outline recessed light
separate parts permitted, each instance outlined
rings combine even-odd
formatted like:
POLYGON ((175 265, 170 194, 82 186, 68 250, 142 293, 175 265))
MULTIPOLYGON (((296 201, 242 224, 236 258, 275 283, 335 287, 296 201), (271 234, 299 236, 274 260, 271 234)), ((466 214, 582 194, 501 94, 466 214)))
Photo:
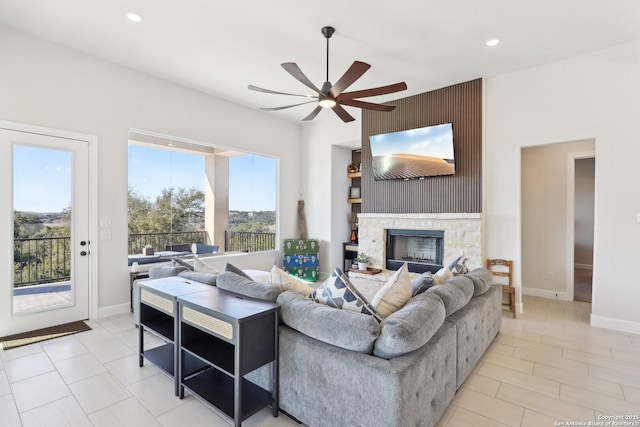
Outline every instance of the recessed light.
POLYGON ((487 41, 486 44, 487 46, 492 47, 498 45, 500 41, 499 39, 495 39, 495 38, 487 41))
POLYGON ((142 21, 142 18, 140 14, 129 12, 131 13, 127 13, 127 17, 130 21, 135 22, 137 23, 142 21))

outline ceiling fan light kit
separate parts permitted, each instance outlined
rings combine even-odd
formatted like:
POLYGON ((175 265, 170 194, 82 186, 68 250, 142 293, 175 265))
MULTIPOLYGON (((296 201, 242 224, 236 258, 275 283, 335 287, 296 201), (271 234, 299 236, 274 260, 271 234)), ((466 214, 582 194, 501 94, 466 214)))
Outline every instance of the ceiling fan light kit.
POLYGON ((323 108, 330 108, 345 122, 356 120, 341 105, 345 105, 363 109, 388 112, 393 110, 395 106, 373 103, 356 99, 395 93, 407 89, 406 82, 401 82, 385 86, 349 92, 343 92, 363 75, 371 66, 363 62, 355 61, 333 86, 329 80, 329 40, 336 30, 332 27, 326 26, 320 29, 327 42, 326 67, 326 80, 319 90, 306 76, 296 64, 291 62, 280 64, 284 69, 297 80, 312 90, 316 93, 312 95, 293 94, 266 89, 251 85, 247 86, 249 90, 272 94, 295 96, 311 99, 310 101, 280 107, 260 108, 266 111, 275 111, 312 103, 318 104, 314 110, 302 120, 309 121, 316 117, 323 108))

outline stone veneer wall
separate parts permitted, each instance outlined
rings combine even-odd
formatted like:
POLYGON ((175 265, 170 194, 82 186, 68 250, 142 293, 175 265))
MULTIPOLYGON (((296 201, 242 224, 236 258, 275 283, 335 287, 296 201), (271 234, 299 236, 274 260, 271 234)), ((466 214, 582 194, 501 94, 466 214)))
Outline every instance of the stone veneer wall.
POLYGON ((440 230, 444 230, 444 265, 447 265, 459 256, 463 254, 468 258, 467 263, 470 269, 482 267, 482 222, 480 213, 423 213, 407 214, 385 213, 362 213, 357 216, 359 220, 358 235, 358 252, 371 256, 371 266, 377 268, 385 268, 386 244, 385 229, 440 230))

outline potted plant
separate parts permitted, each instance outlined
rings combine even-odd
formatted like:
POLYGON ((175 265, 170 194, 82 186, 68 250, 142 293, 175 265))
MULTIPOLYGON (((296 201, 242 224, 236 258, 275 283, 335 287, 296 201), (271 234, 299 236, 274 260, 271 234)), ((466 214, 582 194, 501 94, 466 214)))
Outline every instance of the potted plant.
POLYGON ((367 270, 368 265, 371 259, 366 254, 361 252, 362 253, 359 253, 357 257, 358 267, 359 270, 367 270))
POLYGON ((149 256, 154 255, 154 248, 150 245, 145 245, 143 248, 143 255, 145 256, 149 256))

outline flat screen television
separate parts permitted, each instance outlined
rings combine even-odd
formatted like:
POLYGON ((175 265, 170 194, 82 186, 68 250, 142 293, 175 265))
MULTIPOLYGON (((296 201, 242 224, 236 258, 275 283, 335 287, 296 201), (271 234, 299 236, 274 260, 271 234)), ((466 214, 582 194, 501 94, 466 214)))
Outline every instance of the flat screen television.
POLYGON ((455 171, 453 140, 453 127, 451 122, 442 124, 396 132, 369 136, 372 159, 374 180, 413 179, 423 179, 430 176, 453 175, 455 171))

